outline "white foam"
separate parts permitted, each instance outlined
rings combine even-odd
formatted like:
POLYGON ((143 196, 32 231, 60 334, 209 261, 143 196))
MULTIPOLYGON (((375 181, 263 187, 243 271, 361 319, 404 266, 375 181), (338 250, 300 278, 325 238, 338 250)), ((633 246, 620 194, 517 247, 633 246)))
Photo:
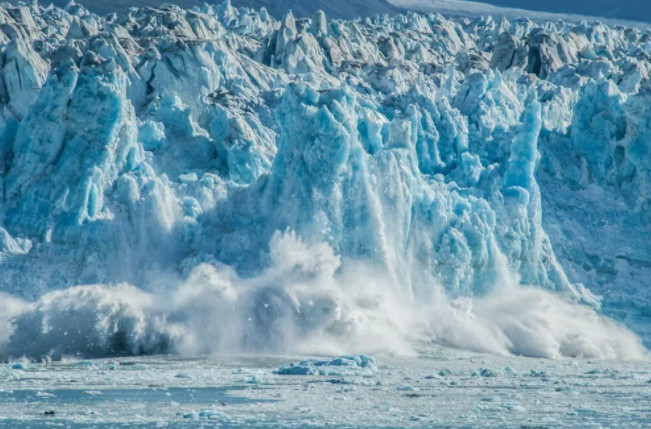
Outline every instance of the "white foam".
POLYGON ((600 359, 644 360, 647 352, 633 334, 589 308, 566 301, 540 289, 505 284, 497 285, 488 296, 448 301, 435 283, 421 286, 432 291, 428 299, 416 299, 399 284, 393 283, 378 269, 359 262, 343 261, 325 244, 308 245, 292 232, 276 234, 271 242, 270 267, 256 278, 241 279, 231 268, 199 264, 187 279, 172 291, 149 293, 128 285, 76 287, 46 294, 32 305, 4 296, 0 308, 3 331, 14 333, 0 338, 2 357, 32 357, 76 355, 91 356, 168 352, 191 354, 262 351, 297 353, 413 353, 415 344, 431 341, 455 347, 485 352, 552 358, 567 356, 600 359))

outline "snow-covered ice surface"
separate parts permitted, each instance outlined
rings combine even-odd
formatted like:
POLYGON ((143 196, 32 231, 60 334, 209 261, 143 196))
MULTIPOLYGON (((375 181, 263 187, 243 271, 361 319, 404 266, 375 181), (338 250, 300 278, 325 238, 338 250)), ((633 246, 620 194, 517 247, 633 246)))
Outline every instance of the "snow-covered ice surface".
POLYGON ((598 20, 617 25, 649 27, 649 15, 644 6, 634 5, 624 5, 618 10, 612 10, 612 6, 587 1, 579 6, 574 2, 524 2, 520 1, 506 2, 507 6, 503 2, 488 0, 479 1, 467 0, 388 0, 391 4, 401 8, 423 12, 436 12, 447 15, 472 17, 485 16, 531 19, 539 22, 561 20, 572 22, 578 22, 586 20, 598 20), (636 9, 642 10, 636 17, 635 13, 636 9), (582 13, 572 13, 573 10, 578 10, 582 13))
POLYGON ((164 357, 87 361, 70 360, 51 364, 28 364, 18 369, 0 371, 0 428, 36 428, 57 427, 80 428, 161 427, 180 428, 211 427, 280 427, 305 428, 325 426, 343 428, 383 427, 474 428, 648 428, 651 423, 651 365, 579 360, 547 360, 474 354, 442 348, 432 348, 413 358, 377 356, 377 372, 337 375, 278 375, 276 369, 302 357, 240 356, 213 358, 194 358, 164 357), (2 376, 8 371, 13 375, 8 378, 2 376))
POLYGON ((437 14, 382 16, 351 21, 329 20, 322 12, 309 19, 274 19, 265 10, 237 9, 228 3, 185 10, 174 6, 140 9, 99 17, 72 3, 65 10, 31 3, 25 7, 0 6, 0 292, 0 358, 52 358, 177 353, 186 355, 253 352, 333 354, 391 352, 410 355, 416 343, 434 343, 503 355, 641 360, 649 356, 634 332, 651 342, 651 209, 650 30, 588 22, 533 22, 525 19, 447 18, 437 14))

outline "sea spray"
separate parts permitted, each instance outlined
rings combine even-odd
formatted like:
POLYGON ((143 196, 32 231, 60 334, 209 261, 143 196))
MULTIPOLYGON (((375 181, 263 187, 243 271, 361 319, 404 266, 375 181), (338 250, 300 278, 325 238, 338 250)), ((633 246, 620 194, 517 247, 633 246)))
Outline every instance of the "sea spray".
POLYGON ((0 345, 1 357, 61 358, 65 356, 99 357, 113 355, 174 352, 188 355, 250 352, 339 354, 349 352, 414 354, 418 344, 435 343, 483 352, 552 358, 569 357, 636 360, 647 358, 646 351, 636 337, 621 326, 601 316, 588 307, 566 301, 538 288, 503 284, 484 297, 448 300, 434 280, 427 286, 438 290, 429 301, 415 300, 400 283, 393 283, 385 273, 360 263, 343 261, 325 244, 308 245, 293 232, 275 233, 271 243, 272 264, 258 277, 240 278, 230 268, 201 264, 175 289, 165 294, 143 291, 128 285, 76 287, 47 294, 30 305, 17 301, 3 308, 3 315, 11 314, 11 321, 4 321, 13 334, 0 345))

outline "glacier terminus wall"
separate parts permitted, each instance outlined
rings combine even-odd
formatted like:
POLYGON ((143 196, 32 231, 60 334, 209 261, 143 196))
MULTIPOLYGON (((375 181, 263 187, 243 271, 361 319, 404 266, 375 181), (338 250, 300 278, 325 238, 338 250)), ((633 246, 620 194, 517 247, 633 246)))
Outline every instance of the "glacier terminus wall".
POLYGON ((641 359, 651 339, 651 69, 651 31, 596 23, 534 22, 525 19, 447 18, 437 14, 384 15, 352 21, 330 20, 321 12, 310 19, 272 18, 266 11, 232 7, 229 3, 186 10, 173 6, 136 9, 100 17, 73 3, 64 9, 36 5, 0 6, 0 351, 1 357, 132 354, 165 352, 282 351, 316 352, 388 350, 409 353, 431 342, 495 353, 533 356, 641 359))

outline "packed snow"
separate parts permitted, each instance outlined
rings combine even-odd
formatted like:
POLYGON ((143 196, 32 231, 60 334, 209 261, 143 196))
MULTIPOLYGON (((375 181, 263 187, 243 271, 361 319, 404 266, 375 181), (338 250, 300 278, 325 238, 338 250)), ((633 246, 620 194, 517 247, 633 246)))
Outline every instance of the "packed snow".
POLYGON ((100 17, 73 3, 65 9, 39 6, 0 7, 1 78, 0 155, 0 357, 53 359, 165 353, 199 354, 262 352, 343 354, 388 352, 413 356, 419 344, 437 344, 503 355, 641 360, 649 355, 634 332, 651 342, 649 281, 651 277, 649 69, 650 30, 592 23, 450 18, 435 14, 386 15, 352 21, 330 20, 321 12, 310 19, 272 18, 266 10, 238 9, 227 3, 186 10, 173 6, 141 9, 100 17))

